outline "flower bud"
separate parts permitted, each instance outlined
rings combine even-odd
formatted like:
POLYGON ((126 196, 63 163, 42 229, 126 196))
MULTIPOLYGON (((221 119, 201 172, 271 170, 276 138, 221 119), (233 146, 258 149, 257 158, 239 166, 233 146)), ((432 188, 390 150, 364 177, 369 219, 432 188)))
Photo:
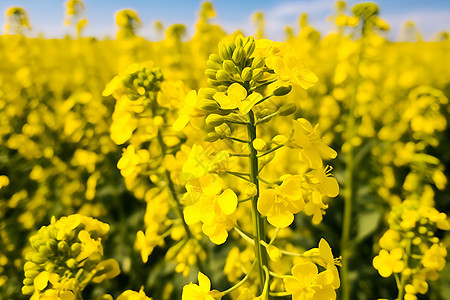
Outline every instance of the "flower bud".
POLYGON ((203 111, 208 113, 217 111, 219 108, 219 106, 217 102, 213 100, 205 99, 204 99, 199 102, 198 107, 203 111))
POLYGON ((267 252, 269 256, 272 261, 277 261, 282 257, 282 253, 280 249, 272 245, 269 245, 267 248, 267 252))
POLYGON ((66 263, 67 267, 71 268, 69 269, 74 269, 77 265, 77 261, 73 258, 71 258, 67 260, 66 263))
POLYGON ((37 264, 41 264, 45 262, 47 259, 47 257, 46 256, 39 253, 34 253, 32 257, 32 261, 37 264))
POLYGON ((227 137, 231 135, 231 130, 229 126, 225 123, 224 123, 219 126, 217 126, 214 128, 215 132, 219 135, 219 138, 223 138, 227 137))
POLYGON ((233 53, 236 48, 235 44, 233 43, 229 43, 226 45, 226 49, 228 56, 229 57, 225 59, 232 59, 232 57, 233 53))
POLYGON ((253 73, 252 69, 249 67, 245 67, 247 68, 244 68, 241 74, 241 76, 242 80, 246 81, 250 81, 252 79, 253 73))
POLYGON ((37 270, 28 270, 30 271, 25 271, 25 277, 28 278, 34 278, 41 272, 37 270))
POLYGON ((222 60, 219 55, 215 54, 211 54, 209 57, 209 60, 213 61, 219 64, 223 61, 222 60))
POLYGON ((233 61, 231 60, 224 60, 223 63, 223 68, 226 72, 231 73, 235 73, 236 71, 236 67, 233 61))
POLYGON ((216 89, 212 88, 200 88, 198 91, 198 99, 200 100, 204 99, 208 99, 213 100, 213 96, 217 91, 216 89))
POLYGON ((218 49, 219 55, 222 60, 231 59, 231 55, 230 54, 226 43, 220 43, 218 49))
POLYGON ((78 255, 81 251, 81 247, 80 243, 76 243, 72 244, 70 248, 71 252, 71 256, 76 257, 74 256, 78 256, 78 255))
POLYGON ((221 64, 217 62, 212 60, 208 60, 207 63, 207 67, 211 69, 217 70, 221 68, 221 64))
POLYGON ((252 68, 254 69, 261 68, 263 67, 265 63, 265 59, 262 57, 255 57, 253 60, 252 64, 252 68))
POLYGON ((221 83, 219 81, 212 79, 208 79, 207 82, 212 85, 217 86, 219 86, 221 83))
POLYGON ((237 47, 234 51, 232 57, 232 58, 234 62, 238 63, 243 60, 246 54, 245 55, 245 51, 243 47, 237 47))
POLYGON ((256 47, 256 44, 253 37, 251 36, 246 38, 250 38, 248 42, 245 44, 244 45, 244 49, 246 53, 247 57, 250 57, 253 53, 256 47))
POLYGON ((206 117, 205 121, 207 125, 214 127, 222 125, 225 121, 225 119, 223 116, 216 114, 211 114, 206 117))
POLYGON ((49 256, 53 254, 50 248, 49 248, 45 245, 43 245, 39 247, 38 252, 46 256, 49 256))
POLYGON ((32 294, 35 290, 35 289, 34 285, 24 285, 21 290, 24 295, 32 294))
POLYGON ((242 35, 238 35, 235 37, 235 41, 234 43, 237 47, 241 47, 240 46, 242 47, 244 44, 244 39, 242 35))
POLYGON ((286 95, 292 90, 292 86, 290 85, 288 86, 280 86, 276 88, 273 92, 274 95, 277 96, 282 96, 286 95))
POLYGON ((214 142, 218 140, 219 138, 219 137, 216 132, 212 132, 208 133, 204 139, 204 141, 210 142, 214 142))
POLYGON ((255 184, 253 183, 247 183, 249 184, 245 187, 244 192, 244 194, 248 196, 249 197, 254 197, 257 193, 257 188, 255 184))
POLYGON ((56 240, 52 239, 48 240, 47 241, 47 246, 52 252, 56 253, 58 249, 58 244, 56 240))
POLYGON ((264 70, 262 68, 258 68, 253 70, 253 74, 252 78, 254 81, 258 81, 259 80, 263 77, 264 73, 264 70))
POLYGON ((258 151, 262 151, 264 150, 266 146, 266 142, 263 140, 259 138, 257 138, 253 140, 252 144, 254 149, 258 151))
POLYGON ((230 74, 223 70, 219 70, 216 75, 216 79, 219 81, 229 81, 230 79, 230 74))
POLYGON ((58 244, 58 249, 59 253, 63 255, 67 254, 68 249, 69 251, 69 246, 67 242, 65 241, 60 241, 58 244))
POLYGON ((205 74, 207 78, 215 80, 213 79, 216 79, 216 75, 217 71, 213 69, 206 69, 205 74))
POLYGON ((278 111, 280 116, 287 116, 291 114, 295 113, 295 112, 297 108, 295 104, 293 103, 286 103, 288 104, 284 104, 278 111))

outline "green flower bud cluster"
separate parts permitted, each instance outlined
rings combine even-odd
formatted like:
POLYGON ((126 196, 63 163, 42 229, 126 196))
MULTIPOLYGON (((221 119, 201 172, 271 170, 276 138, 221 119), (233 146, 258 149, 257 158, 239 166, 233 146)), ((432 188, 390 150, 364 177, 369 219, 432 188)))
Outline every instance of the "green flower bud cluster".
POLYGON ((252 57, 252 55, 255 50, 256 44, 254 38, 251 36, 245 38, 241 35, 237 35, 234 41, 220 43, 218 50, 219 54, 211 54, 207 62, 207 68, 205 72, 209 83, 216 87, 217 90, 224 92, 232 84, 236 82, 248 87, 253 86, 255 82, 261 80, 264 74, 264 70, 265 62, 263 57, 252 57))
POLYGON ((136 100, 142 97, 146 99, 154 99, 156 92, 160 91, 160 86, 162 81, 164 80, 163 75, 160 69, 142 64, 137 65, 133 65, 131 69, 127 70, 126 74, 122 76, 122 81, 123 85, 127 88, 127 93, 128 97, 132 100, 136 100))
POLYGON ((382 30, 389 30, 390 28, 388 24, 378 17, 379 9, 377 5, 373 3, 361 3, 356 5, 351 9, 355 17, 359 18, 364 20, 364 30, 369 30, 375 28, 382 30))
POLYGON ((109 230, 109 225, 92 218, 76 214, 64 217, 57 221, 53 218, 50 226, 44 226, 34 235, 30 237, 31 249, 25 256, 26 262, 24 266, 25 277, 22 289, 23 294, 45 293, 44 289, 50 290, 55 289, 68 291, 76 296, 90 282, 99 282, 105 279, 114 277, 121 272, 116 261, 111 259, 103 260, 103 249, 101 241, 109 230))
POLYGON ((447 216, 445 213, 441 213, 433 207, 421 205, 418 201, 412 200, 405 200, 402 204, 394 207, 389 215, 388 221, 391 229, 397 231, 403 239, 411 241, 413 245, 417 245, 418 246, 422 244, 431 245, 439 242, 439 238, 435 234, 438 229, 445 230, 449 230, 450 226, 447 220, 447 216))

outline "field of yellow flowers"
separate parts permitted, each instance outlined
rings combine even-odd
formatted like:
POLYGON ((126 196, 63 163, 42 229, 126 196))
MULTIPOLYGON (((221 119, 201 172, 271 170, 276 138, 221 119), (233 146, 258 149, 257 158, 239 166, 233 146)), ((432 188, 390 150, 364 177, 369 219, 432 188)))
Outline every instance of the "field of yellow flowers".
POLYGON ((406 29, 410 42, 392 42, 384 37, 390 26, 378 16, 378 7, 371 2, 348 7, 340 0, 334 10, 335 33, 324 36, 310 26, 306 15, 299 16, 300 35, 287 30, 285 42, 274 42, 264 37, 264 15, 255 15, 259 28, 254 36, 244 36, 240 31, 228 35, 220 26, 210 23, 216 12, 210 2, 203 3, 192 39, 185 40, 186 26, 177 23, 164 30, 161 23, 156 27, 165 38, 157 43, 139 37, 140 13, 126 8, 116 13, 117 37, 113 40, 83 37, 85 5, 82 0, 68 0, 65 23, 75 34, 61 39, 27 38, 31 25, 25 8, 12 7, 7 10, 5 32, 0 38, 0 299, 197 300, 232 299, 292 299, 297 300, 450 299, 450 267, 446 262, 450 225, 446 213, 450 208, 450 194, 446 177, 450 164, 449 99, 450 93, 450 37, 443 32, 435 42, 422 42, 412 22, 406 29))

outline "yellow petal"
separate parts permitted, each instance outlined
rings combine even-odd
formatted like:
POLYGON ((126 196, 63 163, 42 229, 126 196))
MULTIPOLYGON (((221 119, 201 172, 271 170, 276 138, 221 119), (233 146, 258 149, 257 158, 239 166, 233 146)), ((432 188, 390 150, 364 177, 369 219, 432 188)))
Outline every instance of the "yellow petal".
POLYGON ((324 260, 326 264, 334 263, 334 257, 333 257, 331 248, 326 240, 322 238, 319 243, 319 249, 320 257, 324 260))
POLYGON ((269 211, 272 207, 274 203, 274 201, 275 191, 272 189, 268 189, 262 193, 258 199, 257 206, 258 211, 263 215, 266 216, 269 211))
POLYGON ((198 274, 198 278, 199 286, 203 292, 209 292, 211 287, 210 284, 211 284, 209 278, 205 275, 203 273, 199 272, 198 274))
POLYGON ((283 228, 287 227, 294 221, 294 217, 292 213, 289 211, 285 209, 280 209, 280 205, 276 205, 274 210, 275 210, 273 214, 268 215, 267 219, 270 224, 278 228, 283 228))
POLYGON ((332 159, 336 158, 337 154, 337 152, 333 149, 329 147, 322 142, 318 142, 320 143, 316 143, 316 146, 320 152, 322 156, 326 159, 332 159))
POLYGON ((172 126, 175 131, 182 131, 189 122, 190 120, 188 116, 184 115, 180 115, 177 119, 173 124, 172 126))
POLYGON ((187 224, 190 225, 200 222, 201 218, 201 216, 197 208, 193 205, 186 207, 183 212, 184 216, 184 218, 187 224))
POLYGON ((247 114, 253 107, 253 106, 263 98, 261 94, 257 93, 252 93, 251 95, 244 100, 239 103, 238 105, 239 111, 243 114, 247 114))
POLYGON ((36 289, 40 291, 46 288, 49 278, 49 272, 45 271, 43 271, 37 275, 34 279, 34 285, 36 289))
POLYGON ((235 212, 236 208, 237 208, 238 200, 237 195, 230 189, 226 189, 221 195, 217 197, 217 201, 222 212, 226 215, 230 215, 235 212))
POLYGON ((239 102, 247 98, 247 91, 243 86, 238 83, 232 83, 234 84, 230 85, 227 91, 228 92, 228 96, 230 97, 232 102, 235 101, 239 102))
POLYGON ((328 197, 336 197, 339 193, 339 186, 336 179, 332 177, 326 177, 321 184, 321 189, 323 189, 328 197))

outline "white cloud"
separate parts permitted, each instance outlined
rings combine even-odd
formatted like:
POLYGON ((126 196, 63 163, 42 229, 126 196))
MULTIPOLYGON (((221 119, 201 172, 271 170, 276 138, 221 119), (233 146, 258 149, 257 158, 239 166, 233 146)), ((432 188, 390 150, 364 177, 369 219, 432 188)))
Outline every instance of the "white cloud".
POLYGON ((285 27, 290 26, 294 28, 294 30, 298 30, 298 19, 302 13, 307 13, 310 17, 310 22, 314 27, 320 31, 325 32, 329 30, 330 26, 326 21, 326 17, 333 12, 334 4, 334 0, 319 0, 313 1, 294 2, 283 2, 275 7, 273 10, 266 12, 266 27, 267 35, 272 38, 278 40, 284 40, 284 35, 285 27))
POLYGON ((442 31, 450 31, 450 10, 430 10, 426 11, 422 10, 410 11, 403 13, 388 13, 381 16, 390 24, 391 28, 391 37, 397 38, 402 29, 405 22, 409 21, 413 21, 418 29, 422 34, 425 39, 428 40, 436 33, 442 31))

